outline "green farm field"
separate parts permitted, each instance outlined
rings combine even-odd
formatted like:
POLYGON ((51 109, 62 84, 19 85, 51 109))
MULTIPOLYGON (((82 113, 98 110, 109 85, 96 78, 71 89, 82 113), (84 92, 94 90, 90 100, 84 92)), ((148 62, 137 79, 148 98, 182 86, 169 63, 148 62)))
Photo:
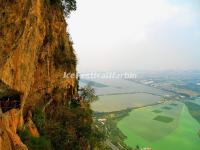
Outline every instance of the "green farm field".
POLYGON ((200 139, 198 136, 198 132, 200 129, 200 125, 190 114, 187 108, 183 103, 177 102, 162 104, 154 106, 145 107, 145 108, 136 109, 130 112, 129 116, 122 119, 117 125, 118 127, 127 138, 124 142, 129 146, 135 148, 139 144, 140 148, 149 147, 155 150, 199 150, 200 146, 200 139))

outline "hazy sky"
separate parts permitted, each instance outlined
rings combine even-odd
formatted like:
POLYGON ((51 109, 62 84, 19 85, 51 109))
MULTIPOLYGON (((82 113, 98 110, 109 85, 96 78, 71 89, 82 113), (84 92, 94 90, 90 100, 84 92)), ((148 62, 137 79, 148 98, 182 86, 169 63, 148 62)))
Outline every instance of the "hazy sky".
POLYGON ((123 71, 146 70, 172 70, 176 69, 180 70, 195 69, 200 69, 200 0, 77 0, 77 11, 72 14, 68 22, 69 26, 69 30, 73 40, 75 49, 78 56, 78 70, 81 72, 96 71, 123 71))

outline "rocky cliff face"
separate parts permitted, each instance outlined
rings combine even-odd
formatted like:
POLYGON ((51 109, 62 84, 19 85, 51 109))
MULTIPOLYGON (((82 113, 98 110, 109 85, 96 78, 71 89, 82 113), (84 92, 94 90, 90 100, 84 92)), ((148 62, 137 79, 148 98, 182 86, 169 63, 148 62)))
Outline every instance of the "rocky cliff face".
POLYGON ((72 96, 76 91, 75 86, 76 82, 76 78, 64 79, 63 76, 64 72, 76 73, 76 59, 69 36, 66 31, 66 26, 67 26, 62 10, 50 4, 46 4, 46 0, 0 0, 0 100, 2 109, 0 113, 0 149, 4 150, 17 149, 26 149, 26 146, 21 141, 16 133, 17 129, 23 127, 28 111, 43 98, 46 94, 50 94, 56 88, 62 89, 68 87, 71 89, 67 94, 72 96))

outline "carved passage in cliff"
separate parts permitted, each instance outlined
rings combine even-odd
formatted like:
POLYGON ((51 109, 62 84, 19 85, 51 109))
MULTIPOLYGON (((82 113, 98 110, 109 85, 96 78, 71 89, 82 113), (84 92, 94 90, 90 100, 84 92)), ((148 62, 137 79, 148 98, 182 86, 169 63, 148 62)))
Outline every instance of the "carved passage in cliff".
POLYGON ((0 105, 1 109, 0 112, 1 110, 3 114, 4 113, 14 108, 20 108, 20 95, 11 95, 7 97, 4 97, 0 98, 0 105))
POLYGON ((20 93, 16 91, 11 89, 5 84, 1 81, 0 82, 0 114, 3 113, 4 113, 14 108, 20 108, 20 93))

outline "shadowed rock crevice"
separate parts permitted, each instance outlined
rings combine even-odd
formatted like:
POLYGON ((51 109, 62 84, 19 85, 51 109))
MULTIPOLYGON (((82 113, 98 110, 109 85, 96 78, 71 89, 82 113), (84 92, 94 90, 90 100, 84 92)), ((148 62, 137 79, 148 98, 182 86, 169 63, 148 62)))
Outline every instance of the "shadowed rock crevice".
POLYGON ((4 113, 12 109, 16 108, 20 108, 20 94, 21 96, 20 92, 17 91, 10 88, 4 83, 0 80, 0 107, 1 111, 0 109, 1 112, 0 113, 4 113))

